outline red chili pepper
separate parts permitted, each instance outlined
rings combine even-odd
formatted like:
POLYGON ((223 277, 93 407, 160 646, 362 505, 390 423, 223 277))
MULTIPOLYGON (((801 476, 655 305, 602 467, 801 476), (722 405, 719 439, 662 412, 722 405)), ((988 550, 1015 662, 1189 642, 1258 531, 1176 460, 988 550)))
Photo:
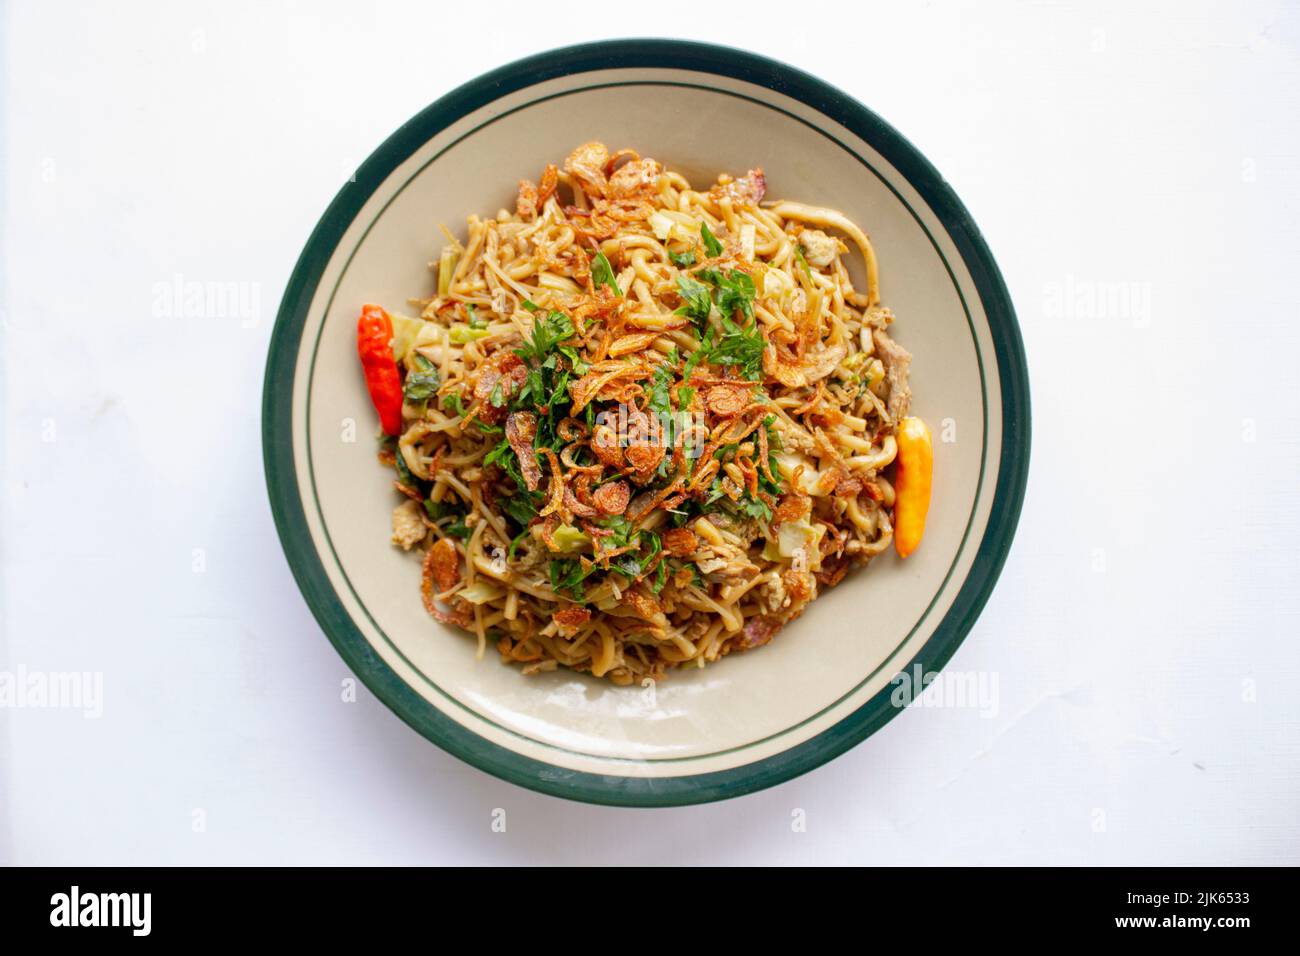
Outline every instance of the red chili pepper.
POLYGON ((403 402, 403 393, 400 373, 393 357, 390 343, 393 336, 392 324, 389 316, 381 307, 367 304, 363 307, 358 324, 358 349, 371 399, 379 415, 383 431, 389 435, 398 435, 401 430, 401 410, 403 402))

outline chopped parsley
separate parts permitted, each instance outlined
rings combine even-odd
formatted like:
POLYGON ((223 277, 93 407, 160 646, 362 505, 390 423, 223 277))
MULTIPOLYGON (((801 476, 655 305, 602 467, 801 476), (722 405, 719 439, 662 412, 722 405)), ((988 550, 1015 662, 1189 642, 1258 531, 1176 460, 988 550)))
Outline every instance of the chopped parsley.
POLYGON ((593 258, 591 266, 591 275, 595 286, 606 285, 618 296, 622 296, 622 292, 617 284, 612 266, 608 259, 602 251, 593 258))
POLYGON ((522 525, 526 525, 536 513, 538 507, 544 499, 544 495, 539 491, 530 491, 520 469, 519 461, 507 439, 502 439, 483 459, 483 466, 495 466, 507 474, 515 483, 519 492, 519 496, 511 496, 506 502, 504 507, 509 515, 522 525))
POLYGON ((686 382, 690 381, 694 370, 698 364, 708 359, 713 346, 713 328, 708 328, 699 346, 688 358, 684 366, 681 379, 686 382))
POLYGON ((398 480, 404 485, 411 488, 418 488, 418 480, 415 475, 411 472, 408 466, 399 444, 395 451, 395 469, 398 476, 398 480))
POLYGON ((741 497, 735 504, 736 511, 746 517, 762 521, 769 521, 772 517, 773 513, 770 507, 764 501, 752 497, 747 494, 741 497))
MULTIPOLYGON (((768 469, 775 479, 779 477, 779 462, 777 453, 782 450, 783 445, 780 434, 776 427, 776 419, 774 415, 768 415, 764 420, 763 426, 767 435, 768 447, 768 469)), ((761 488, 776 496, 781 494, 783 490, 778 481, 769 480, 760 467, 759 476, 759 484, 761 488)))
MULTIPOLYGON (((530 335, 522 347, 513 350, 528 366, 524 381, 509 403, 513 411, 527 411, 536 415, 537 429, 533 444, 536 449, 549 448, 558 451, 564 444, 558 433, 559 424, 567 417, 571 404, 569 385, 571 376, 584 374, 588 366, 573 346, 561 344, 576 333, 573 320, 563 312, 553 310, 535 319, 530 335)), ((518 470, 517 460, 508 450, 508 443, 503 443, 492 450, 484 460, 484 464, 496 464, 512 476, 521 489, 527 491, 518 470)), ((540 493, 533 492, 528 495, 540 500, 540 493)), ((528 518, 522 518, 518 523, 526 525, 528 518)), ((535 515, 536 508, 529 505, 529 511, 535 515)))
POLYGON ((472 534, 472 530, 465 523, 462 518, 444 527, 443 531, 450 536, 463 540, 467 540, 472 534))
POLYGON ((585 603, 585 590, 582 582, 594 571, 594 565, 585 569, 578 559, 556 559, 549 562, 548 570, 552 590, 567 593, 579 603, 585 603))
POLYGON ((671 387, 675 377, 673 370, 675 363, 670 355, 670 361, 656 367, 653 373, 647 402, 649 410, 662 420, 671 416, 672 410, 670 395, 671 387))
POLYGON ((686 315, 699 324, 707 320, 712 308, 712 301, 709 287, 689 275, 678 275, 677 280, 677 286, 683 305, 676 310, 678 314, 686 315))
POLYGON ((562 312, 552 311, 545 317, 535 321, 530 339, 522 347, 515 350, 515 354, 526 361, 542 362, 563 340, 572 336, 575 330, 572 320, 562 312))
POLYGON ((686 268, 695 264, 695 253, 694 249, 689 249, 682 252, 678 252, 668 251, 669 258, 672 263, 679 268, 686 268))
POLYGON ((711 329, 698 351, 688 361, 687 377, 697 361, 696 356, 703 352, 711 364, 735 367, 747 379, 758 381, 762 379, 762 359, 765 343, 757 324, 752 321, 742 329, 729 318, 724 317, 722 321, 723 333, 720 339, 714 343, 711 329))
POLYGON ((805 257, 802 246, 796 245, 794 250, 797 261, 806 278, 811 280, 812 276, 810 267, 805 257))
POLYGON ((602 520, 599 524, 612 532, 601 539, 602 543, 597 551, 597 561, 602 550, 606 552, 636 545, 636 549, 614 556, 609 562, 612 569, 632 580, 640 578, 650 566, 653 560, 662 550, 662 543, 658 534, 650 530, 637 530, 635 525, 623 514, 602 520))
POLYGON ((484 466, 493 465, 504 459, 507 454, 512 450, 508 440, 502 439, 483 459, 484 466))
POLYGON ((772 509, 761 499, 752 496, 745 492, 737 499, 733 501, 727 494, 721 478, 715 478, 710 488, 710 492, 704 503, 705 508, 718 503, 723 511, 740 517, 766 521, 770 520, 773 514, 772 509))
POLYGON ((426 498, 423 503, 426 512, 431 520, 436 521, 453 514, 460 513, 446 501, 436 502, 430 498, 426 498))
POLYGON ((701 269, 695 274, 714 286, 714 296, 719 311, 725 316, 732 317, 736 311, 741 312, 747 320, 753 317, 753 304, 756 294, 756 290, 752 277, 745 272, 735 269, 724 272, 713 269, 701 269))
POLYGON ((458 504, 448 501, 436 502, 427 497, 422 504, 426 512, 431 520, 437 521, 450 517, 455 520, 442 527, 444 533, 462 540, 468 539, 472 533, 472 529, 466 524, 463 510, 458 504))
MULTIPOLYGON (((675 378, 674 370, 678 363, 678 356, 675 348, 669 352, 665 363, 656 367, 653 373, 647 397, 647 408, 656 417, 665 446, 672 449, 676 444, 679 431, 683 426, 682 417, 672 406, 671 392, 675 378)), ((666 455, 660 464, 657 473, 660 478, 666 477, 672 466, 672 455, 666 455)), ((687 405, 694 393, 694 389, 683 386, 677 390, 683 407, 687 405)))
POLYGON ((507 556, 509 560, 515 560, 517 548, 520 542, 524 540, 529 534, 529 529, 525 526, 512 540, 508 548, 507 556))
POLYGON ((537 515, 538 510, 533 500, 529 496, 521 495, 508 497, 503 504, 506 514, 520 526, 526 528, 537 515))
POLYGON ((712 232, 706 222, 702 222, 701 227, 701 235, 708 257, 715 258, 722 255, 724 249, 723 245, 712 232))

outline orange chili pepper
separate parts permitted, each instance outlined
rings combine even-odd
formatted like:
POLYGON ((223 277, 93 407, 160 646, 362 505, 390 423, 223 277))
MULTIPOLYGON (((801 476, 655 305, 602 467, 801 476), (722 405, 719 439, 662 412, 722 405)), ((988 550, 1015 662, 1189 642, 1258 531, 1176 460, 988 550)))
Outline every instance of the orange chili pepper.
POLYGON ((900 557, 905 558, 915 551, 923 536, 931 495, 933 460, 932 436, 928 427, 920 418, 910 417, 900 421, 896 439, 898 446, 895 477, 894 534, 895 548, 900 557))
POLYGON ((393 357, 390 343, 393 336, 391 319, 382 307, 367 304, 363 307, 358 324, 358 350, 370 396, 379 415, 382 428, 386 434, 396 436, 401 432, 403 393, 400 373, 393 357))

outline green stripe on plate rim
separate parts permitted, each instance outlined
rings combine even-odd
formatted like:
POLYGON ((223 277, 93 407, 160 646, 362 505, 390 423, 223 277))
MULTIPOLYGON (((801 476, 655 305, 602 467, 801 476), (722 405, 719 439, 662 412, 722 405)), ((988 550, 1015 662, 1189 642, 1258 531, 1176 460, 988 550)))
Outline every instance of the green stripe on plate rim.
MULTIPOLYGON (((333 201, 312 234, 288 283, 271 340, 264 387, 263 440, 268 487, 276 526, 296 581, 320 625, 345 661, 380 699, 417 731, 461 759, 514 783, 557 796, 611 805, 670 806, 724 799, 783 782, 834 758, 870 735, 896 714, 888 686, 837 724, 781 753, 725 770, 671 777, 636 777, 595 774, 551 765, 490 742, 439 711, 395 673, 370 645, 339 601, 313 545, 297 483, 292 441, 292 393, 295 367, 308 311, 324 270, 361 207, 388 176, 439 131, 502 96, 564 75, 621 68, 664 68, 716 74, 767 87, 810 106, 872 145, 924 199, 958 249, 979 293, 997 355, 1003 406, 1003 435, 998 482, 985 533, 965 582, 934 633, 906 666, 936 672, 951 657, 981 611, 1003 565, 1017 523, 1027 476, 1030 428, 1028 383, 1022 343, 1005 283, 970 216, 933 167, 903 137, 860 104, 820 80, 766 58, 724 47, 674 40, 618 40, 556 50, 507 65, 461 87, 426 108, 381 145, 333 201)), ((829 137, 880 176, 870 164, 824 130, 767 102, 751 101, 787 114, 829 137)), ((880 177, 915 217, 915 212, 889 181, 880 177)), ((666 760, 702 760, 708 754, 666 760)), ((644 80, 604 85, 646 85, 644 80)), ((534 744, 549 745, 501 728, 534 744)), ((757 740, 721 753, 761 744, 757 740)), ((462 705, 429 681, 446 699, 462 705)), ((983 424, 987 431, 987 393, 983 424)))

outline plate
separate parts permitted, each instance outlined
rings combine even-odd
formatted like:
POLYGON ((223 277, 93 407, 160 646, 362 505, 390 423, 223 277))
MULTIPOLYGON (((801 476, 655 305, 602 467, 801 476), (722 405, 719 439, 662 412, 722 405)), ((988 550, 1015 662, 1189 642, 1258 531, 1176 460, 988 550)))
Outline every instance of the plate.
POLYGON ((603 804, 665 806, 716 800, 755 791, 812 769, 867 738, 902 710, 902 682, 938 671, 967 634, 994 586, 1014 533, 1026 481, 1030 433, 1029 395, 1022 340, 1004 283, 970 216, 936 170, 909 142, 861 104, 823 82, 775 61, 723 47, 667 40, 622 40, 554 50, 493 71, 434 102, 385 141, 344 186, 311 235, 289 282, 273 331, 263 391, 263 443, 269 495, 284 550, 308 605, 347 665, 403 720, 445 750, 508 781, 558 796, 603 804), (395 308, 433 288, 427 264, 441 249, 440 222, 463 233, 465 216, 513 206, 515 184, 591 139, 637 149, 707 186, 719 172, 764 167, 770 196, 839 208, 870 233, 880 261, 882 298, 898 317, 894 334, 913 354, 914 410, 936 434, 934 495, 924 543, 905 563, 889 552, 824 594, 767 647, 673 676, 656 686, 622 688, 570 671, 526 677, 495 659, 475 660, 473 638, 435 623, 421 607, 418 560, 388 543, 394 493, 375 457, 375 420, 355 355, 355 323, 363 302, 395 308))

